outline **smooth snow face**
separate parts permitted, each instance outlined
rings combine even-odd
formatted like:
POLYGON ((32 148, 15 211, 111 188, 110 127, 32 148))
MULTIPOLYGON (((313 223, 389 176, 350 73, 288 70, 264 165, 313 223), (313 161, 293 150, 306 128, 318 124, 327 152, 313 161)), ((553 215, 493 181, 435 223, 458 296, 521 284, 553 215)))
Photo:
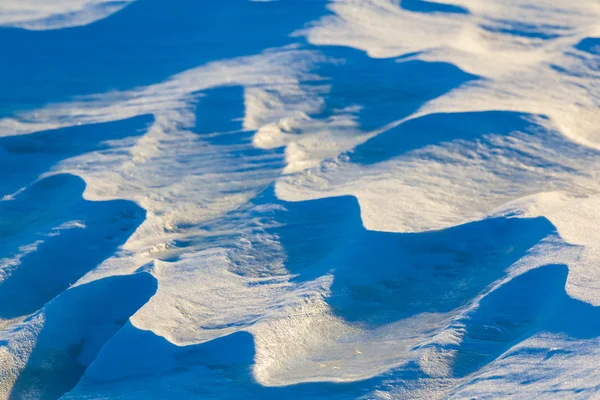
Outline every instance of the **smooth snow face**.
POLYGON ((0 63, 0 352, 0 398, 54 399, 225 398, 482 398, 593 397, 598 391, 600 276, 600 129, 600 4, 596 1, 415 0, 249 1, 206 2, 193 0, 79 1, 48 2, 27 0, 0 3, 0 40, 9 63, 0 63))

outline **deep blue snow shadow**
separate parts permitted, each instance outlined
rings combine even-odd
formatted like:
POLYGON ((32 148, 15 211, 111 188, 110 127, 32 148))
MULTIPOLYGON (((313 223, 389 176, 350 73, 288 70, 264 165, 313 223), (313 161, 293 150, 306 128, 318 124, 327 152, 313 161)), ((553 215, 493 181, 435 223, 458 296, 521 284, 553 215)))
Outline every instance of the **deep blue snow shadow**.
POLYGON ((600 56, 600 38, 589 37, 580 41, 575 47, 577 49, 591 54, 600 56))
POLYGON ((369 165, 386 161, 411 151, 421 149, 430 145, 437 145, 455 140, 466 140, 471 141, 482 138, 486 135, 493 134, 505 136, 516 131, 527 131, 533 124, 526 119, 531 115, 516 112, 496 111, 448 113, 431 114, 409 120, 395 127, 372 138, 348 152, 349 157, 352 162, 365 165, 369 165))
POLYGON ((260 2, 241 0, 209 1, 173 0, 166 4, 164 0, 138 0, 112 15, 89 25, 49 31, 31 31, 14 28, 0 28, 0 41, 3 45, 4 62, 0 63, 0 117, 8 116, 17 110, 40 108, 44 103, 66 101, 74 96, 129 89, 160 82, 177 73, 214 61, 257 54, 268 48, 279 47, 298 41, 288 35, 327 12, 326 2, 321 0, 260 2))
MULTIPOLYGON (((235 161, 238 166, 233 172, 256 171, 267 166, 270 171, 281 171, 285 166, 284 148, 270 149, 263 149, 253 146, 252 141, 255 131, 243 130, 244 106, 244 89, 240 86, 224 86, 203 91, 197 102, 196 111, 196 124, 191 130, 199 135, 200 139, 212 145, 217 146, 220 153, 235 161)), ((273 181, 278 176, 273 174, 273 181)))
POLYGON ((174 399, 197 398, 266 399, 280 399, 284 398, 307 399, 355 398, 366 392, 368 388, 379 383, 381 379, 377 378, 345 384, 335 383, 312 383, 273 387, 265 387, 256 382, 252 375, 251 368, 254 361, 255 349, 253 336, 249 333, 241 331, 200 344, 195 345, 177 346, 152 332, 138 329, 128 323, 102 351, 88 370, 76 389, 70 394, 76 399, 79 393, 101 393, 109 396, 113 393, 126 393, 133 398, 143 398, 151 394, 174 399))
POLYGON ((465 8, 459 6, 448 4, 438 3, 430 1, 420 0, 400 0, 400 7, 408 11, 427 13, 441 13, 464 14, 469 14, 469 10, 465 8))
MULTIPOLYGON (((272 213, 275 227, 266 229, 279 240, 287 257, 285 267, 299 281, 308 280, 331 273, 335 276, 328 299, 334 313, 348 321, 374 327, 425 312, 448 312, 467 304, 489 285, 504 276, 505 270, 522 257, 532 247, 546 237, 556 232, 554 226, 544 218, 501 218, 487 219, 442 230, 419 233, 392 233, 371 231, 364 229, 360 216, 360 207, 355 197, 347 196, 300 202, 276 202, 280 207, 272 213)), ((273 199, 274 195, 266 193, 265 198, 273 199)))
POLYGON ((139 136, 144 133, 149 124, 153 121, 153 116, 144 115, 128 119, 96 124, 91 124, 37 132, 25 135, 0 137, 0 171, 7 171, 0 174, 0 200, 4 195, 9 195, 29 184, 63 160, 89 152, 105 150, 110 148, 107 141, 124 139, 139 136))
POLYGON ((317 48, 333 61, 321 63, 313 70, 325 79, 314 83, 321 85, 326 84, 331 85, 331 91, 324 96, 325 101, 324 110, 312 117, 325 118, 334 115, 340 110, 352 105, 357 105, 361 107, 358 115, 361 128, 366 131, 381 127, 393 121, 407 117, 427 102, 446 93, 467 82, 478 79, 478 77, 467 73, 451 64, 441 62, 407 61, 396 59, 375 59, 368 56, 365 52, 349 48, 334 46, 327 46, 317 48))
POLYGON ((49 176, 37 182, 11 200, 0 202, 0 235, 4 243, 1 256, 7 256, 18 251, 16 247, 32 244, 24 240, 38 240, 34 250, 21 254, 17 264, 3 271, 6 276, 0 284, 0 318, 11 318, 29 314, 37 310, 111 255, 122 245, 145 219, 145 211, 133 202, 121 200, 94 202, 81 198, 86 185, 81 178, 66 174, 49 176))
POLYGON ((67 290, 44 308, 44 324, 33 350, 24 369, 20 374, 11 391, 10 400, 18 400, 26 398, 34 398, 40 400, 53 400, 57 399, 76 385, 88 366, 96 357, 105 344, 125 325, 129 318, 153 296, 157 289, 157 282, 148 272, 139 274, 109 277, 67 290))
POLYGON ((462 321, 465 326, 465 334, 461 343, 457 348, 457 353, 453 365, 454 376, 464 376, 475 371, 483 365, 495 359, 512 346, 540 332, 563 334, 575 339, 590 339, 600 336, 600 309, 589 304, 572 298, 566 293, 565 288, 569 268, 564 265, 548 265, 534 269, 514 278, 483 298, 475 311, 462 321))

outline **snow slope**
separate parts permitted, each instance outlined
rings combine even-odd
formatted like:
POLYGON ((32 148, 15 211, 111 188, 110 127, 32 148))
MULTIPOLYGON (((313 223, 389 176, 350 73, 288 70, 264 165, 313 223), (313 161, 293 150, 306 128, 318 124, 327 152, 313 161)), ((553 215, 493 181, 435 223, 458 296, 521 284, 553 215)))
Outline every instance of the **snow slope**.
POLYGON ((137 0, 133 2, 68 1, 55 4, 28 0, 0 4, 0 43, 4 43, 0 79, 0 399, 381 398, 593 398, 599 392, 600 220, 600 5, 597 1, 521 0, 305 0, 253 1, 137 0))

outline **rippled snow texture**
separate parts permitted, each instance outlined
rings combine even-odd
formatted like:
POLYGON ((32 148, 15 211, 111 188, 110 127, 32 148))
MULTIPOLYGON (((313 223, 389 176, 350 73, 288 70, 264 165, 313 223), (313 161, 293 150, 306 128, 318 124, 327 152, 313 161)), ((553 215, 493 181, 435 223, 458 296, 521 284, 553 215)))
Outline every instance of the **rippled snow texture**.
POLYGON ((600 3, 596 0, 457 0, 205 1, 185 0, 69 1, 3 0, 0 12, 0 223, 0 399, 384 398, 594 398, 600 386, 600 125, 600 3))

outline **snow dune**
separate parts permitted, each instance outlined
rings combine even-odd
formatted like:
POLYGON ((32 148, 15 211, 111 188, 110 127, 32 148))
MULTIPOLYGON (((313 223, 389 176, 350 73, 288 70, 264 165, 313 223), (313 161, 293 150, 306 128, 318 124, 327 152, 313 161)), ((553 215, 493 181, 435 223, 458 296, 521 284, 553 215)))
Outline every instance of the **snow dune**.
POLYGON ((56 4, 26 0, 0 4, 0 38, 7 62, 0 63, 0 362, 0 399, 382 398, 591 398, 598 394, 599 293, 600 117, 600 5, 596 2, 468 0, 194 1, 138 0, 134 2, 67 1, 56 4))

